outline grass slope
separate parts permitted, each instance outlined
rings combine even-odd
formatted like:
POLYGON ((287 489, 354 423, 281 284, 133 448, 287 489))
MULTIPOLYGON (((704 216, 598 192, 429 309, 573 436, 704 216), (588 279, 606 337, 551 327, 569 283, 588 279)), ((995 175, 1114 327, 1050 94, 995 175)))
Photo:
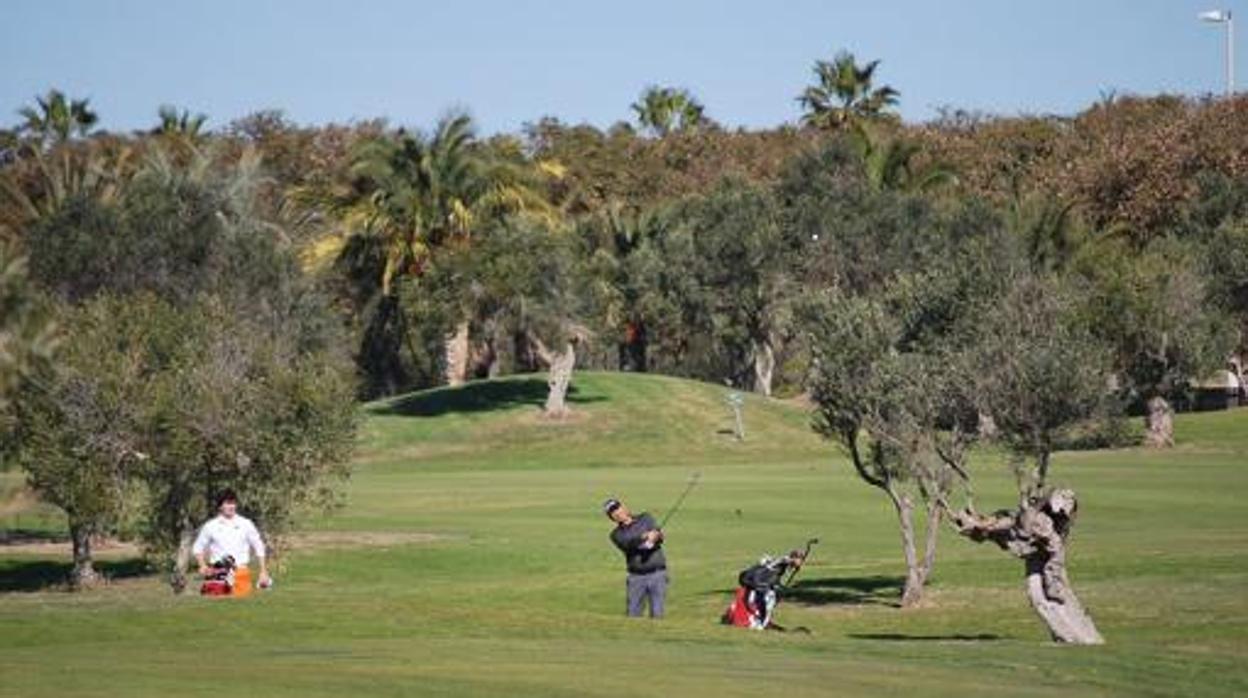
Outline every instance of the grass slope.
MULTIPOLYGON (((961 695, 1242 695, 1248 693, 1248 526, 1242 497, 1248 492, 1248 411, 1179 417, 1179 447, 1163 454, 1134 450, 1058 455, 1054 479, 1077 488, 1083 505, 1073 544, 1072 578, 1110 644, 1099 648, 1054 647, 1024 601, 1020 564, 998 551, 949 536, 943 540, 929 606, 904 613, 894 607, 902 566, 892 514, 884 498, 857 480, 841 457, 812 433, 801 408, 748 396, 745 443, 734 442, 724 389, 657 376, 578 373, 571 420, 551 424, 537 418, 545 383, 527 377, 426 392, 370 406, 347 506, 333 517, 307 522, 310 528, 358 537, 369 545, 305 550, 286 557, 276 590, 242 603, 172 596, 153 578, 141 576, 83 596, 46 591, 0 594, 0 696, 210 696, 233 684, 238 695, 288 696, 413 695, 588 696, 647 690, 670 696, 961 695), (673 581, 667 619, 660 623, 622 618, 623 572, 597 504, 610 493, 661 516, 695 469, 703 481, 668 529, 673 581), (750 633, 716 625, 738 570, 764 551, 780 552, 812 535, 823 538, 795 600, 781 606, 779 621, 811 628, 811 635, 750 633), (405 542, 416 532, 438 534, 432 543, 405 542)), ((1011 482, 1004 468, 984 461, 977 495, 982 507, 1010 505, 1011 482)), ((0 549, 0 579, 17 580, 64 563, 0 549)), ((116 574, 134 572, 118 560, 116 574)))

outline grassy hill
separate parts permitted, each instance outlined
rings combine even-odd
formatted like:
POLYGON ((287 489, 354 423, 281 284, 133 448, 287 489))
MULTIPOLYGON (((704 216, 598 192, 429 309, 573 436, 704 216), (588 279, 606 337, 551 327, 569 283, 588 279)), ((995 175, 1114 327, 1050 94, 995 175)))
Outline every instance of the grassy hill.
MULTIPOLYGON (((669 696, 846 695, 1242 695, 1248 692, 1248 524, 1242 499, 1248 492, 1248 410, 1178 418, 1179 447, 1163 454, 1135 450, 1058 454, 1053 478, 1080 491, 1082 508, 1072 548, 1072 578, 1110 644, 1099 648, 1053 647, 1022 596, 1020 564, 998 551, 949 536, 942 541, 929 605, 905 613, 894 606, 903 568, 892 513, 884 498, 858 481, 836 450, 810 432, 808 415, 797 405, 747 396, 745 442, 736 442, 723 388, 658 376, 579 373, 571 397, 575 415, 560 424, 539 419, 544 381, 524 377, 433 391, 368 405, 357 466, 343 510, 309 522, 301 546, 283 558, 276 590, 242 602, 171 596, 154 577, 133 577, 86 596, 43 590, 0 595, 0 696, 216 695, 230 684, 240 696, 419 695, 587 696, 647 690, 669 696), (606 539, 609 525, 597 506, 609 494, 661 516, 695 470, 702 481, 668 529, 672 582, 668 619, 658 623, 623 618, 623 564, 606 539), (781 552, 815 534, 823 540, 802 577, 800 600, 781 605, 779 622, 809 627, 811 635, 749 633, 716 624, 739 570, 763 552, 781 552)), ((0 547, 0 580, 21 580, 56 569, 65 559, 0 547)), ((1009 506, 1012 492, 1008 471, 986 458, 978 464, 980 506, 1009 506)), ((119 559, 118 574, 135 571, 119 559)))

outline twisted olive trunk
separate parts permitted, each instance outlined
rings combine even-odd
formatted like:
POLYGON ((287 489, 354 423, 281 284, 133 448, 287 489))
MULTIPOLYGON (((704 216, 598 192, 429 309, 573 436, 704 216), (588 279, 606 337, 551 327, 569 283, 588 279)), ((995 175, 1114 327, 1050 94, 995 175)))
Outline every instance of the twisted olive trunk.
POLYGON ((563 351, 553 353, 537 336, 531 336, 529 340, 540 360, 548 366, 549 375, 548 380, 549 391, 544 408, 544 416, 552 418, 564 418, 569 411, 566 403, 566 397, 572 376, 576 358, 575 352, 577 340, 573 338, 565 339, 563 351))
POLYGON ((462 385, 466 382, 470 356, 469 322, 463 321, 456 326, 456 331, 446 340, 445 357, 445 378, 447 385, 453 387, 462 385))
POLYGON ((1154 396, 1147 401, 1146 427, 1147 425, 1146 445, 1153 448, 1166 448, 1174 446, 1173 408, 1167 400, 1160 396, 1154 396))
POLYGON ((88 524, 71 522, 70 531, 72 546, 73 567, 70 574, 69 583, 71 588, 78 589, 93 586, 101 580, 99 574, 95 569, 93 564, 92 539, 94 528, 88 524))
POLYGON ((182 593, 188 585, 188 571, 192 554, 192 549, 195 533, 193 529, 187 528, 178 536, 179 544, 175 554, 172 573, 170 579, 170 583, 174 593, 182 593))
POLYGON ((991 515, 981 515, 970 509, 951 515, 951 521, 961 534, 977 542, 990 541, 1024 561, 1025 589, 1033 608, 1048 628, 1054 641, 1073 644, 1103 644, 1104 640, 1073 590, 1066 570, 1066 545, 1077 509, 1076 495, 1072 490, 1058 489, 1028 500, 1015 511, 999 511, 991 515))
POLYGON ((567 342, 563 351, 554 356, 550 364, 548 383, 549 390, 544 409, 545 416, 555 418, 563 418, 567 413, 566 396, 571 379, 575 363, 575 348, 572 342, 567 342))
POLYGON ((775 367, 776 363, 774 351, 770 342, 755 343, 753 354, 754 382, 754 391, 768 397, 772 395, 772 386, 775 367))

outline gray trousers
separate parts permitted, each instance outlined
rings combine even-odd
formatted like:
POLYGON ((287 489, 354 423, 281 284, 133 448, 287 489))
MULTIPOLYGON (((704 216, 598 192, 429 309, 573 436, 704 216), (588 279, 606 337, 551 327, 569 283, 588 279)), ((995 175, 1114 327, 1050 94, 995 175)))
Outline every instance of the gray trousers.
POLYGON ((640 618, 645 600, 649 598, 649 609, 651 618, 661 618, 664 614, 668 577, 666 569, 644 574, 629 574, 626 581, 627 591, 627 616, 640 618))

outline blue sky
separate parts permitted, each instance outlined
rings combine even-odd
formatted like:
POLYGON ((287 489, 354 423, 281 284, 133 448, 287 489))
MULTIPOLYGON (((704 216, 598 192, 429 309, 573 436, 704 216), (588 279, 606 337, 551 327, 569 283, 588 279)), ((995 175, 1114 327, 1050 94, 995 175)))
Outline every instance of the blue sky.
POLYGON ((861 57, 882 59, 877 79, 902 91, 901 113, 910 122, 931 118, 940 104, 1004 114, 1077 112, 1108 92, 1201 94, 1223 90, 1223 28, 1197 21, 1198 11, 1217 8, 1248 9, 1248 0, 1029 0, 721 1, 463 0, 456 2, 219 0, 45 1, 8 4, 0 32, 0 125, 17 123, 16 110, 52 85, 91 100, 108 130, 148 128, 162 102, 209 114, 211 128, 262 108, 279 108, 299 124, 337 122, 383 116, 398 124, 424 128, 451 107, 470 110, 485 132, 511 131, 544 115, 603 126, 631 116, 628 106, 648 83, 687 87, 705 103, 710 116, 729 126, 770 127, 800 116, 794 98, 810 80, 812 63, 844 47, 861 57))

